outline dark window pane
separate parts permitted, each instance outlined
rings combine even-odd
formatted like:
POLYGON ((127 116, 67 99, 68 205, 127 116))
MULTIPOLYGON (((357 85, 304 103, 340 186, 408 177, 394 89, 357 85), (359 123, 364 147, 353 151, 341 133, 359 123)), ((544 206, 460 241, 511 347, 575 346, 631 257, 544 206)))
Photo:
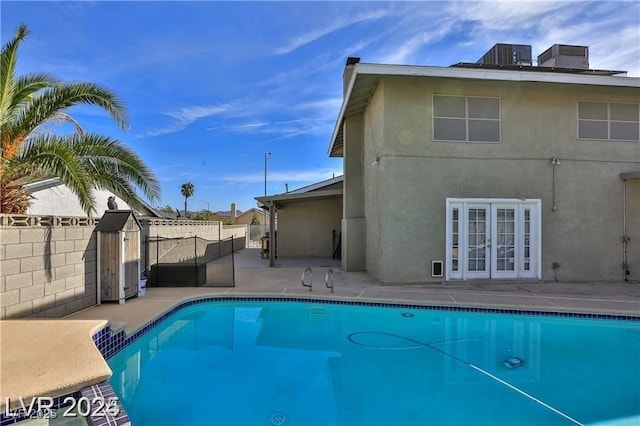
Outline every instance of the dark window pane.
POLYGON ((612 122, 610 125, 610 138, 613 140, 619 140, 636 141, 640 140, 640 128, 638 123, 616 122, 612 122))
POLYGON ((465 118, 466 114, 465 109, 465 97, 445 96, 434 96, 434 117, 450 117, 465 118))
POLYGON ((500 122, 492 120, 475 120, 469 119, 469 141, 488 142, 500 142, 500 122))
POLYGON ((638 122, 640 119, 639 110, 640 104, 631 104, 611 103, 610 106, 610 119, 614 121, 631 121, 638 122))
POLYGON ((578 118, 581 119, 587 119, 608 120, 607 103, 587 102, 578 102, 578 111, 579 109, 578 118))
POLYGON ((607 122, 579 120, 579 138, 588 139, 601 139, 605 140, 608 139, 607 122))
POLYGON ((468 117, 471 118, 496 119, 500 119, 500 106, 499 99, 495 98, 480 98, 470 97, 468 100, 468 117))
POLYGON ((434 118, 434 140, 461 141, 466 141, 466 136, 465 119, 452 119, 434 118))

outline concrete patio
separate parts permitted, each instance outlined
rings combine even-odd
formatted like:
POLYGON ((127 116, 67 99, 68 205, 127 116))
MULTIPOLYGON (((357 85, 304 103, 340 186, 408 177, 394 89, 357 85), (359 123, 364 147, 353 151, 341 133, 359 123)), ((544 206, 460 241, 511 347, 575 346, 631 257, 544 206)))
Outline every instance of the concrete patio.
POLYGON ((475 307, 530 310, 558 312, 594 313, 633 316, 640 317, 640 284, 623 282, 589 283, 580 283, 492 281, 478 282, 454 282, 431 284, 397 285, 384 285, 362 272, 348 273, 338 269, 336 261, 331 259, 298 259, 278 260, 274 268, 268 268, 268 260, 260 258, 259 249, 245 249, 235 254, 236 287, 160 288, 148 288, 145 296, 128 300, 123 305, 107 304, 92 307, 65 317, 69 319, 109 319, 113 327, 124 326, 128 334, 136 330, 184 300, 208 295, 241 296, 276 296, 329 299, 371 301, 390 301, 432 306, 475 307), (310 266, 313 272, 313 291, 301 286, 302 271, 310 266), (334 293, 325 287, 324 278, 329 267, 334 269, 334 293))

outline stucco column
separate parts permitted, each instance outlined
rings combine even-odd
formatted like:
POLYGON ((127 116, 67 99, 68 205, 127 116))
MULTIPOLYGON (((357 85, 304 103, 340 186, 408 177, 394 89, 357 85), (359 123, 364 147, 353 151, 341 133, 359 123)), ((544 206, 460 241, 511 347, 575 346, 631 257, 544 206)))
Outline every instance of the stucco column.
POLYGON ((345 118, 344 127, 344 146, 343 157, 344 179, 343 211, 342 230, 342 267, 347 271, 360 271, 366 269, 366 243, 365 224, 363 172, 364 126, 363 114, 359 114, 345 118))

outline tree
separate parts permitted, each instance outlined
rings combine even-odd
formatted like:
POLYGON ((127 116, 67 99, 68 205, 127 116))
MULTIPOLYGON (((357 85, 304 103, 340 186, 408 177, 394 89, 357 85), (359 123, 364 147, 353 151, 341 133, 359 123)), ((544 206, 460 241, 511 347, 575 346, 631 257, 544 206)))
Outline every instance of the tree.
POLYGON ((106 111, 122 130, 126 130, 128 126, 127 110, 121 100, 111 91, 97 84, 86 82, 66 83, 47 73, 36 73, 19 76, 15 75, 19 45, 30 32, 25 25, 20 25, 12 39, 1 48, 0 60, 0 213, 25 213, 29 202, 29 197, 24 188, 25 184, 37 178, 58 178, 75 194, 83 209, 90 216, 97 203, 92 194, 92 189, 104 189, 112 192, 132 207, 143 206, 135 190, 140 189, 149 201, 158 200, 160 193, 160 186, 154 174, 133 151, 114 138, 84 131, 78 122, 65 112, 70 108, 79 105, 91 105, 99 107, 106 111), (54 134, 48 127, 57 121, 69 122, 74 126, 75 131, 65 135, 54 134))
POLYGON ((195 191, 194 185, 190 182, 188 182, 181 185, 181 193, 185 198, 185 218, 187 215, 187 199, 193 195, 195 191))
POLYGON ((251 225, 261 225, 260 220, 256 214, 254 213, 252 216, 251 225))

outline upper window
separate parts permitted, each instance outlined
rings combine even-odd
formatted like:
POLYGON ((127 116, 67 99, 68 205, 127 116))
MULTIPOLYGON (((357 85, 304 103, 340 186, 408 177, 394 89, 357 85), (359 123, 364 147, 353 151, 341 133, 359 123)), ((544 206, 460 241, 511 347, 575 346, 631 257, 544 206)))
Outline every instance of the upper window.
POLYGON ((578 101, 578 139, 585 139, 612 140, 629 141, 640 141, 640 104, 622 103, 590 102, 578 101))
POLYGON ((453 96, 433 95, 433 139, 439 141, 484 142, 500 142, 500 98, 494 98, 453 96))

